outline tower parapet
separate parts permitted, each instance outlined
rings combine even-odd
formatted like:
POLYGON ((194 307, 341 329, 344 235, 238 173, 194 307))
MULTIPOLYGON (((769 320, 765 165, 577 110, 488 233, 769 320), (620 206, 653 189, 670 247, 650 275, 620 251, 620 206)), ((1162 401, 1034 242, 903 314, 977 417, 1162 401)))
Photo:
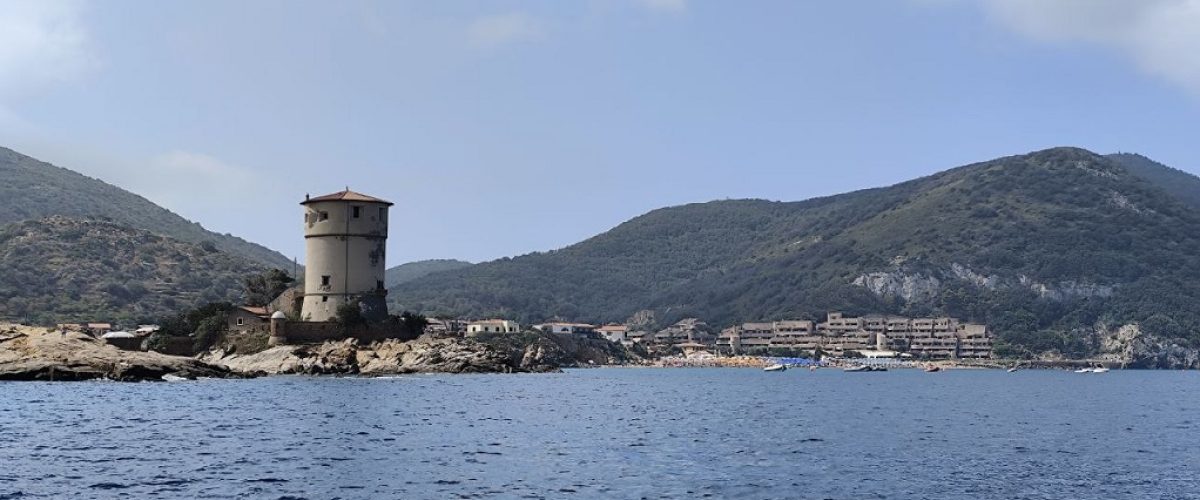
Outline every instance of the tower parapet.
POLYGON ((306 244, 305 285, 301 316, 306 321, 328 321, 335 318, 338 307, 344 304, 356 302, 361 303, 364 316, 371 318, 386 317, 385 259, 388 224, 388 210, 392 203, 348 190, 336 193, 307 199, 300 204, 304 207, 304 221, 306 244))

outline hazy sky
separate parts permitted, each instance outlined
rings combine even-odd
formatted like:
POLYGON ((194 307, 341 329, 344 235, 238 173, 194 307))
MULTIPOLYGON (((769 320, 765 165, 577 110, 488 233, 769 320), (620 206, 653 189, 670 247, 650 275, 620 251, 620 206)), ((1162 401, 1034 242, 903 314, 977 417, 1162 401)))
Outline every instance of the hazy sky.
POLYGON ((394 201, 389 264, 427 258, 489 259, 566 246, 657 207, 725 198, 800 199, 893 183, 970 162, 1058 145, 1076 145, 1100 152, 1135 151, 1196 174, 1200 166, 1200 0, 1081 0, 701 1, 697 0, 397 1, 64 2, 0 0, 0 144, 123 187, 220 232, 229 232, 303 258, 300 206, 304 193, 323 194, 346 187, 394 201))

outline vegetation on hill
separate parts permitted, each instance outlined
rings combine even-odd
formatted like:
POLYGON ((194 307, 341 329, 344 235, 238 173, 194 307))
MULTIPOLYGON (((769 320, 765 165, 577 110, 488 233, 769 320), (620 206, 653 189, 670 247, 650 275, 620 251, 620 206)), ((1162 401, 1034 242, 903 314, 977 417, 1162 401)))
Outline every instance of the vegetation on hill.
POLYGON ((292 260, 275 251, 230 235, 211 232, 192 222, 139 196, 96 179, 25 156, 0 146, 0 225, 56 215, 86 218, 106 218, 123 225, 164 235, 179 240, 217 248, 227 253, 240 256, 268 267, 292 269, 292 260))
POLYGON ((1057 350, 1069 355, 1088 355, 1098 350, 1097 326, 1138 321, 1149 333, 1200 343, 1200 265, 1200 213, 1183 200, 1185 193, 1170 193, 1115 160, 1076 148, 1059 148, 970 165, 885 188, 790 203, 739 199, 655 210, 596 237, 564 249, 489 262, 412 281, 390 292, 394 306, 436 315, 505 316, 528 322, 557 316, 595 322, 620 321, 639 310, 652 309, 667 322, 694 315, 720 327, 742 321, 821 317, 829 310, 917 315, 951 315, 990 324, 1009 352, 1057 350))
POLYGON ((55 216, 39 220, 20 222, 0 228, 0 310, 0 319, 43 324, 62 322, 113 321, 124 323, 148 322, 203 303, 240 301, 243 278, 263 271, 260 264, 217 249, 173 239, 108 221, 55 216))
POLYGON ((1124 167, 1131 173, 1137 176, 1174 196, 1180 201, 1196 209, 1200 209, 1200 177, 1167 166, 1141 155, 1132 153, 1119 153, 1106 156, 1124 167))
POLYGON ((464 261, 449 259, 435 259, 405 263, 386 270, 385 275, 385 285, 389 288, 438 272, 456 270, 468 267, 473 264, 464 261))

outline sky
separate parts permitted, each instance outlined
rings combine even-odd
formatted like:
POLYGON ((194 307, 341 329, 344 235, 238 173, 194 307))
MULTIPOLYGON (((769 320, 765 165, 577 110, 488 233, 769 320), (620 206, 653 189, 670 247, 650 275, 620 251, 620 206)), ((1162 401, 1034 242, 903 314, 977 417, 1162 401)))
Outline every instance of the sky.
POLYGON ((456 258, 475 262, 568 246, 658 207, 731 198, 756 198, 790 201, 891 184, 968 163, 1064 144, 1101 152, 1138 152, 1182 170, 1200 174, 1200 0, 1019 0, 737 1, 661 0, 396 1, 210 0, 205 2, 0 0, 0 145, 131 190, 217 232, 232 233, 304 260, 300 200, 349 188, 392 201, 388 264, 433 258, 456 258))

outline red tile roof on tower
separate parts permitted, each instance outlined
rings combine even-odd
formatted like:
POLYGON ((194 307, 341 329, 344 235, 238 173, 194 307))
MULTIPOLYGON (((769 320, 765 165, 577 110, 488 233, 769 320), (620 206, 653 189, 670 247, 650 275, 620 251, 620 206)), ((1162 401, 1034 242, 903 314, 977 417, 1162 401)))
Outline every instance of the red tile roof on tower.
POLYGON ((360 193, 354 192, 347 189, 339 192, 321 196, 309 198, 306 197, 305 201, 301 203, 302 205, 315 202, 336 201, 367 202, 365 203, 379 203, 389 205, 393 205, 393 203, 384 200, 360 193))

